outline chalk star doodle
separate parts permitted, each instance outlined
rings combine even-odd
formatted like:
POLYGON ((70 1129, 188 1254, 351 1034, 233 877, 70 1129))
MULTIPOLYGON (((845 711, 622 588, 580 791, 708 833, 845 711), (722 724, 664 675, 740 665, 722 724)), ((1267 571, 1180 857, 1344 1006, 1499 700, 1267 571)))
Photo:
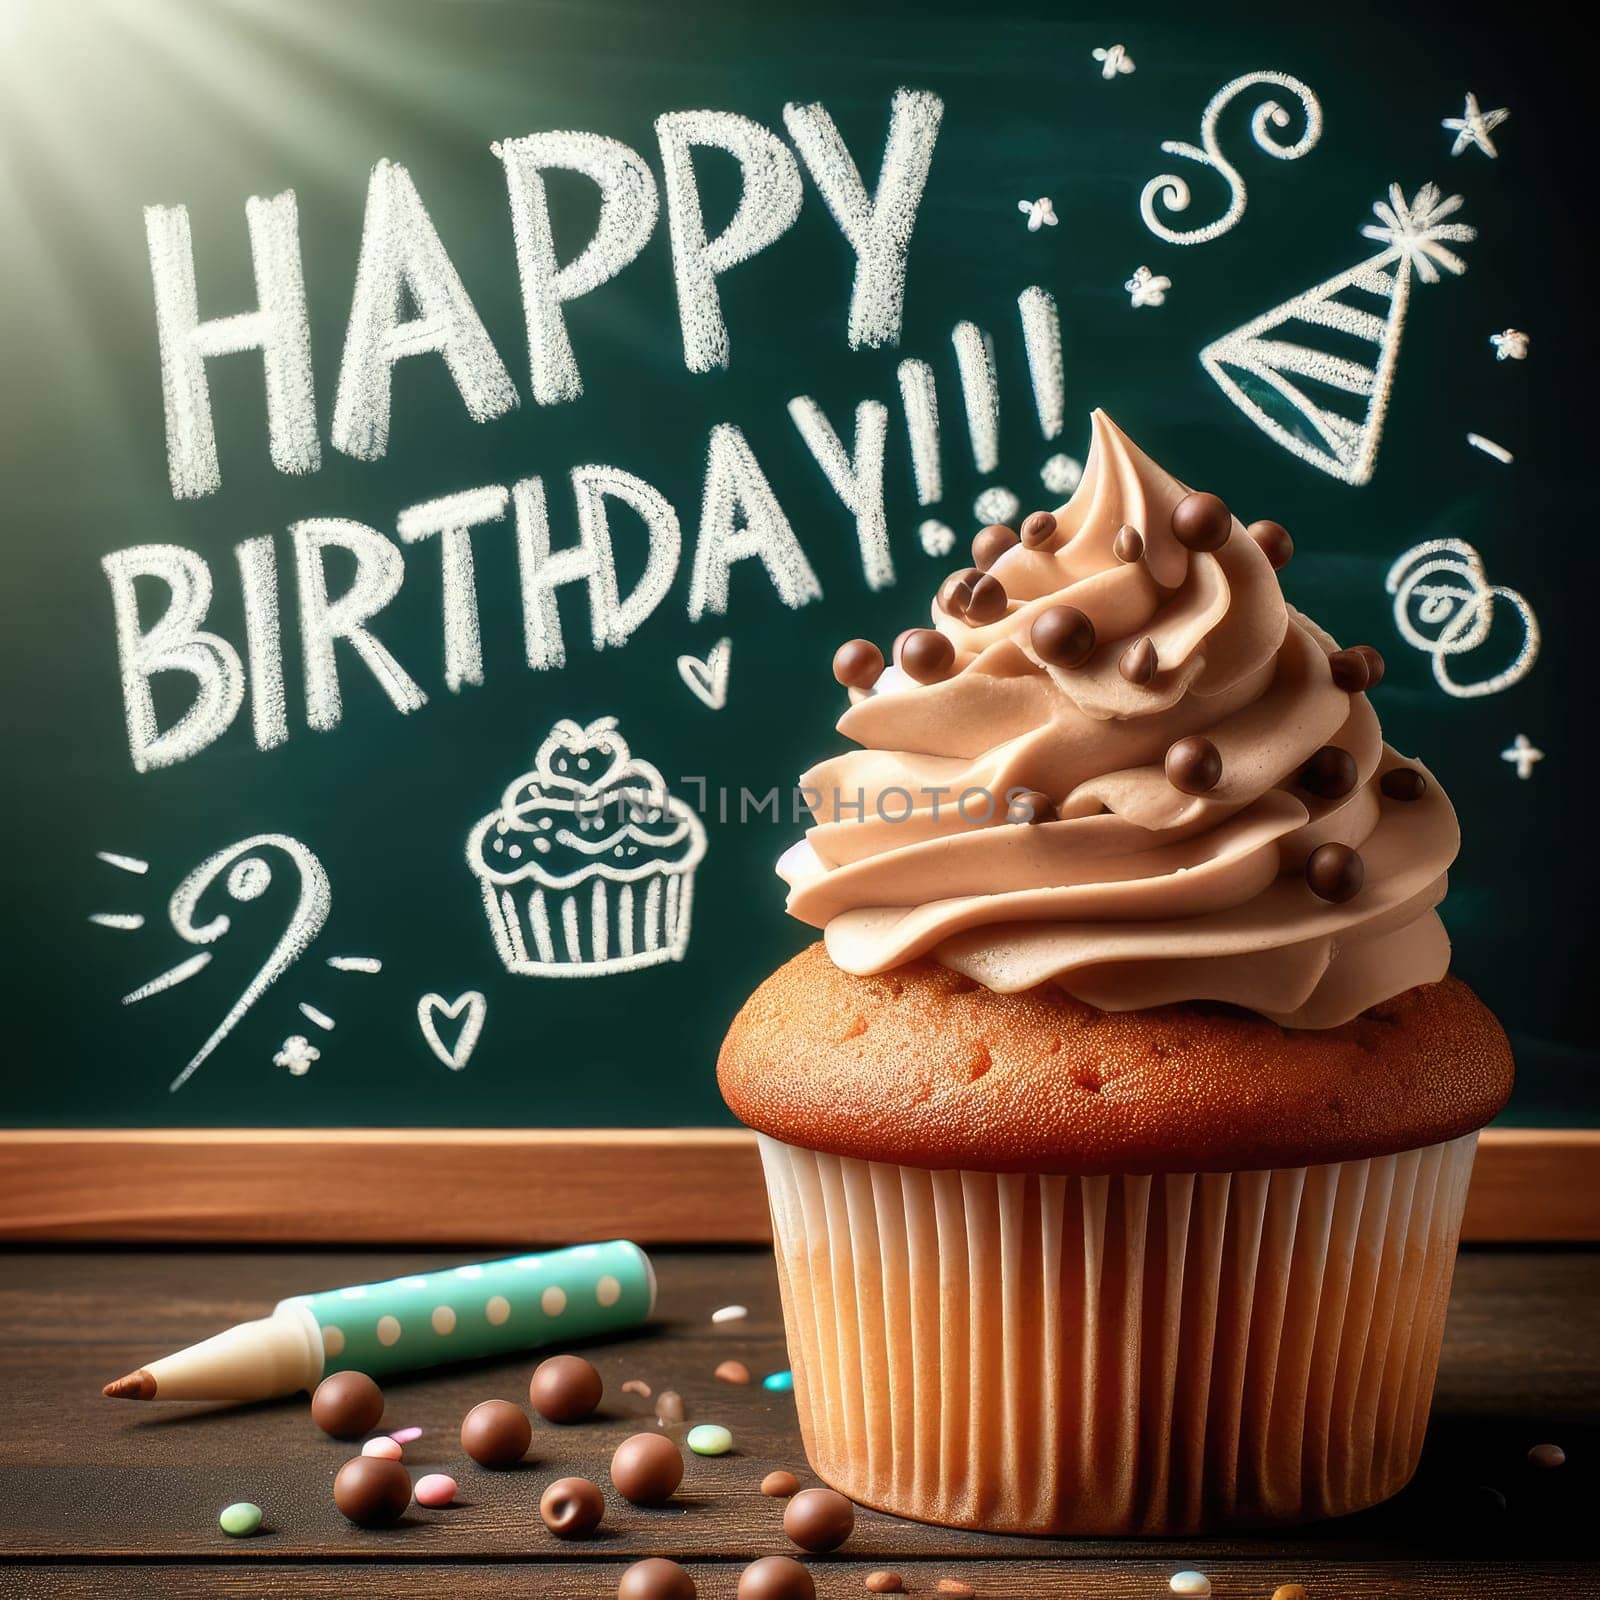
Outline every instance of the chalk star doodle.
POLYGON ((1027 228, 1029 232, 1037 232, 1044 226, 1055 227, 1058 223, 1051 198, 1042 196, 1034 200, 1020 200, 1017 204, 1018 210, 1028 215, 1027 228))
POLYGON ((1545 758, 1545 753, 1531 744, 1526 735, 1519 733, 1510 747, 1500 753, 1501 759, 1515 765, 1517 778, 1524 781, 1530 779, 1535 764, 1545 758))
POLYGON ((1440 126, 1457 134, 1450 150, 1451 157, 1458 157, 1476 145, 1489 159, 1497 159, 1498 151, 1491 137, 1492 131, 1509 119, 1510 113, 1505 107, 1485 112, 1481 110, 1475 94, 1469 92, 1466 96, 1462 117, 1442 119, 1440 126))
POLYGON ((1501 332, 1490 336, 1489 341, 1494 348, 1497 362, 1509 360, 1524 361, 1529 354, 1530 338, 1525 332, 1512 328, 1507 328, 1501 332))
POLYGON ((1124 289, 1130 293, 1132 308, 1158 307, 1164 304, 1167 292, 1172 286, 1170 278, 1155 274, 1147 265, 1140 265, 1124 285, 1124 289))
POLYGON ((1524 678, 1536 662, 1541 642, 1540 628, 1532 608, 1521 594, 1504 586, 1488 584, 1481 556, 1472 546, 1458 539, 1440 539, 1423 542, 1400 556, 1385 578, 1386 591, 1392 595, 1395 626, 1407 642, 1432 657, 1434 679, 1447 694, 1457 698, 1476 698, 1499 692, 1524 678), (1511 608, 1522 621, 1523 637, 1518 653, 1508 666, 1484 679, 1462 683, 1451 674, 1449 660, 1477 650, 1489 638, 1498 600, 1511 608))
POLYGON ((1221 154, 1215 126, 1226 107, 1244 90, 1263 85, 1285 89, 1299 100, 1306 124, 1300 139, 1288 144, 1281 144, 1270 130, 1288 128, 1291 113, 1271 98, 1262 101, 1252 113, 1250 125, 1255 144, 1268 155, 1283 161, 1299 160, 1317 144, 1322 130, 1322 110, 1314 92, 1300 80, 1280 72, 1262 71, 1235 78, 1216 92, 1205 108, 1200 126, 1201 148, 1174 139, 1162 142, 1162 153, 1177 155, 1214 169, 1228 185, 1231 201, 1223 216, 1207 226, 1185 232, 1172 230, 1156 216, 1155 205, 1159 198, 1174 214, 1188 210, 1192 196, 1187 182, 1177 173, 1160 174, 1147 182, 1140 195, 1140 211, 1147 228, 1165 241, 1178 244, 1203 244, 1231 230, 1244 214, 1247 201, 1246 184, 1236 168, 1221 154))
POLYGON ((320 1059, 321 1051, 303 1035, 295 1034, 285 1039, 280 1049, 273 1057, 273 1064, 288 1071, 292 1075, 298 1077, 306 1075, 313 1064, 320 1059))
POLYGON ((1321 283, 1209 344, 1200 354, 1201 363, 1237 407, 1285 449, 1319 469, 1351 485, 1366 484, 1374 471, 1414 276, 1426 284, 1440 281, 1440 268, 1458 276, 1467 264, 1447 246, 1476 238, 1475 228, 1448 220, 1463 204, 1460 196, 1443 197, 1430 182, 1407 203, 1397 183, 1390 186, 1388 199, 1372 206, 1379 222, 1362 226, 1361 235, 1385 246, 1377 255, 1321 283), (1359 418, 1310 397, 1295 380, 1304 378, 1365 407, 1359 418), (1337 334, 1333 349, 1289 341, 1283 334, 1293 322, 1337 334), (1371 360, 1355 361, 1342 348, 1351 339, 1363 340, 1375 347, 1371 360))
POLYGON ((1136 64, 1121 43, 1106 47, 1097 47, 1092 52, 1092 58, 1101 64, 1101 75, 1104 80, 1113 80, 1119 75, 1130 74, 1136 70, 1136 64))

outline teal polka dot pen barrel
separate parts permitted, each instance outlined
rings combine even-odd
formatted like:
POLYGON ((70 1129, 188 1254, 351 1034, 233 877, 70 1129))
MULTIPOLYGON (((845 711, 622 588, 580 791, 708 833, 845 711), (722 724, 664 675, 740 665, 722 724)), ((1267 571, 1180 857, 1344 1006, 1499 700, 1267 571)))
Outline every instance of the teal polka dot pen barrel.
POLYGON ((139 1369, 104 1388, 110 1398, 254 1401, 312 1388, 330 1373, 353 1368, 375 1377, 442 1363, 508 1353, 638 1326, 652 1315, 657 1286, 647 1254, 632 1242, 617 1239, 286 1298, 267 1317, 244 1323, 139 1369))

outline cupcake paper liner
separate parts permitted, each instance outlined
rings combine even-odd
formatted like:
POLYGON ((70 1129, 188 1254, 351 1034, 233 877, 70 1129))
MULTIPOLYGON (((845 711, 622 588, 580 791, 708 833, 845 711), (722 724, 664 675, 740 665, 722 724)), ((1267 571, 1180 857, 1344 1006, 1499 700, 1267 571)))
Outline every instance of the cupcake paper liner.
POLYGON ((482 879, 485 909, 508 971, 547 976, 582 976, 629 971, 684 957, 689 935, 694 873, 663 869, 623 883, 596 876, 567 891, 519 884, 507 887, 482 879))
POLYGON ((1394 1495, 1414 1473, 1427 1422, 1476 1134, 1393 1156, 1307 1167, 1238 1173, 1084 1177, 926 1170, 819 1154, 760 1137, 805 1452, 820 1477, 858 1502, 922 1521, 995 1531, 1070 1534, 1156 1534, 1337 1516, 1394 1495))

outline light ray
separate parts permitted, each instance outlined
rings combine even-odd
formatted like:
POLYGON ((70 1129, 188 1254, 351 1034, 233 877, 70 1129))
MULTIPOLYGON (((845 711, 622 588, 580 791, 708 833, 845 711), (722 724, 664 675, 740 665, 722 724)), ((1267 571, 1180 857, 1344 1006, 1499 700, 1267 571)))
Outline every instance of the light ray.
POLYGON ((149 981, 122 998, 122 1005, 131 1005, 183 983, 204 968, 212 958, 210 952, 200 952, 166 972, 149 981))

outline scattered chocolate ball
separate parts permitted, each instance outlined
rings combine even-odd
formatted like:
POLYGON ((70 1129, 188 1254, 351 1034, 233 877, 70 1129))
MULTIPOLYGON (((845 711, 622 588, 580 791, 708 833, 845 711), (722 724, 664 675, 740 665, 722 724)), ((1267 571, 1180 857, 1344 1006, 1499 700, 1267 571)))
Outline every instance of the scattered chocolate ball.
POLYGON ((1018 544, 1019 536, 1014 530, 1002 524, 991 524, 980 530, 972 542, 972 559, 980 569, 987 571, 1005 552, 1018 544))
POLYGON ((603 1381, 597 1369, 586 1359, 576 1355, 564 1354, 548 1358, 537 1366, 530 1381, 529 1398, 534 1410, 547 1421, 562 1424, 575 1422, 590 1416, 599 1406, 603 1393, 603 1381))
POLYGON ((1380 791, 1390 799, 1403 802, 1413 802, 1421 798, 1427 787, 1427 780, 1418 769, 1400 766, 1388 770, 1380 780, 1380 791))
POLYGON ((1342 649, 1329 655, 1328 662, 1334 685, 1348 693, 1364 692, 1369 686, 1371 679, 1369 663, 1359 649, 1342 649))
POLYGON ((1157 653, 1151 639, 1145 636, 1136 641, 1125 650, 1119 661, 1119 672, 1128 682, 1137 686, 1147 686, 1154 678, 1158 669, 1157 653))
POLYGON ((496 1399, 483 1402, 471 1409, 461 1424, 460 1441, 464 1452, 478 1464, 492 1468, 506 1468, 521 1460, 531 1443, 532 1427, 527 1415, 516 1405, 508 1401, 496 1399))
POLYGON ((1308 1600, 1308 1593, 1304 1585, 1297 1583, 1289 1583, 1277 1587, 1273 1593, 1272 1600, 1308 1600))
POLYGON ((539 1502, 539 1514, 546 1526, 556 1537, 564 1539, 587 1537, 599 1525, 604 1515, 605 1505, 602 1493, 594 1483, 581 1477, 567 1477, 555 1481, 546 1488, 539 1502))
POLYGON ((802 1491, 789 1500, 783 1515, 784 1533, 796 1544, 809 1552, 821 1554, 835 1550, 847 1540, 854 1528, 854 1507, 845 1496, 829 1488, 814 1488, 802 1491))
POLYGON ((953 668, 955 655, 954 648, 949 639, 934 629, 914 629, 907 634, 899 652, 899 664, 906 673, 920 683, 929 684, 939 681, 948 676, 953 668))
POLYGON ((317 1426, 331 1437, 342 1439, 354 1438, 375 1428, 384 1413, 384 1399, 381 1389, 371 1377, 359 1371, 347 1370, 330 1375, 317 1386, 311 1401, 311 1416, 317 1426))
POLYGON ((746 1364, 737 1360, 730 1359, 722 1362, 715 1368, 713 1376, 721 1381, 736 1385, 748 1385, 751 1381, 751 1374, 746 1364))
POLYGON ((668 1500, 680 1484, 684 1470, 681 1452, 672 1440, 660 1434, 640 1433, 627 1438, 617 1447, 610 1464, 611 1479, 618 1492, 631 1503, 641 1506, 660 1506, 668 1500))
POLYGON ((1035 652, 1046 665, 1062 668, 1072 668, 1082 665, 1094 651, 1096 639, 1095 630, 1091 619, 1079 609, 1069 605, 1054 605, 1047 608, 1036 617, 1030 628, 1030 642, 1035 652))
POLYGON ((969 567, 951 574, 941 585, 936 596, 936 604, 948 614, 957 617, 965 616, 966 604, 973 584, 986 575, 978 567, 969 567))
POLYGON ((1209 493, 1190 493, 1180 500, 1173 510, 1171 518, 1171 529, 1180 544, 1193 551, 1214 551, 1220 549, 1227 541, 1231 531, 1232 519, 1229 509, 1221 499, 1209 493))
POLYGON ((1052 541, 1057 531, 1057 522, 1053 513, 1046 511, 1037 511, 1030 514, 1023 522, 1020 529, 1020 540, 1023 546, 1030 549, 1042 549, 1052 541))
POLYGON ((1015 823, 1033 825, 1059 820, 1055 802, 1051 797, 1039 791, 1021 791, 1013 797, 1007 807, 1006 820, 1015 823))
POLYGON ((869 1592, 876 1594, 898 1594, 904 1592, 904 1582, 900 1573, 890 1570, 875 1570, 867 1575, 863 1584, 869 1592))
POLYGON ((1386 669, 1384 659, 1375 647, 1368 645, 1359 645, 1354 647, 1366 661, 1369 669, 1368 688, 1375 687, 1383 680, 1386 669))
POLYGON ((1339 747, 1323 746, 1313 754, 1299 773, 1297 781, 1302 788, 1321 798, 1332 799, 1347 795, 1355 788, 1359 775, 1355 759, 1349 752, 1339 747))
POLYGON ((1527 1459, 1530 1465, 1541 1470, 1552 1470, 1565 1464, 1567 1457, 1563 1448, 1553 1443, 1542 1443, 1531 1447, 1527 1453, 1527 1459))
POLYGON ((346 1461, 334 1479, 333 1494, 336 1507, 350 1522, 365 1528, 391 1527, 403 1516, 412 1498, 411 1479, 400 1462, 373 1457, 359 1456, 346 1461))
POLYGON ((815 1584, 808 1570, 794 1559, 786 1556, 768 1556, 753 1562, 741 1574, 737 1588, 737 1600, 815 1600, 815 1584))
POLYGON ((1337 904, 1347 902, 1359 894, 1364 882, 1364 864, 1359 854, 1347 845, 1329 841, 1312 851, 1306 862, 1305 875, 1308 886, 1320 899, 1337 904))
POLYGON ((665 1425, 679 1423, 685 1420, 685 1407, 681 1396, 677 1391, 668 1389, 661 1392, 656 1398, 655 1410, 658 1423, 665 1425))
POLYGON ((791 1472, 784 1470, 776 1470, 766 1475, 760 1485, 760 1492, 767 1497, 786 1498, 799 1492, 800 1484, 798 1478, 791 1472))
POLYGON ((846 641, 834 654, 832 666, 835 678, 842 686, 863 690, 872 688, 884 669, 885 663, 881 650, 873 642, 863 639, 846 641))
POLYGON ((1249 525, 1245 532, 1257 543, 1275 571, 1283 569, 1293 556, 1294 548, 1293 539, 1281 524, 1270 520, 1260 520, 1249 525))
POLYGON ((690 1574, 674 1560, 653 1557, 635 1562, 624 1571, 617 1588, 617 1600, 696 1600, 697 1588, 690 1574))
POLYGON ((1115 535, 1112 548, 1114 554, 1119 561, 1128 564, 1136 563, 1142 558, 1144 551, 1144 540, 1140 531, 1127 524, 1123 524, 1115 535))
POLYGON ((1168 748, 1164 763, 1165 775, 1173 787, 1184 793, 1197 796, 1210 792, 1221 781, 1222 767, 1220 754, 1211 740, 1192 734, 1176 741, 1168 748))

